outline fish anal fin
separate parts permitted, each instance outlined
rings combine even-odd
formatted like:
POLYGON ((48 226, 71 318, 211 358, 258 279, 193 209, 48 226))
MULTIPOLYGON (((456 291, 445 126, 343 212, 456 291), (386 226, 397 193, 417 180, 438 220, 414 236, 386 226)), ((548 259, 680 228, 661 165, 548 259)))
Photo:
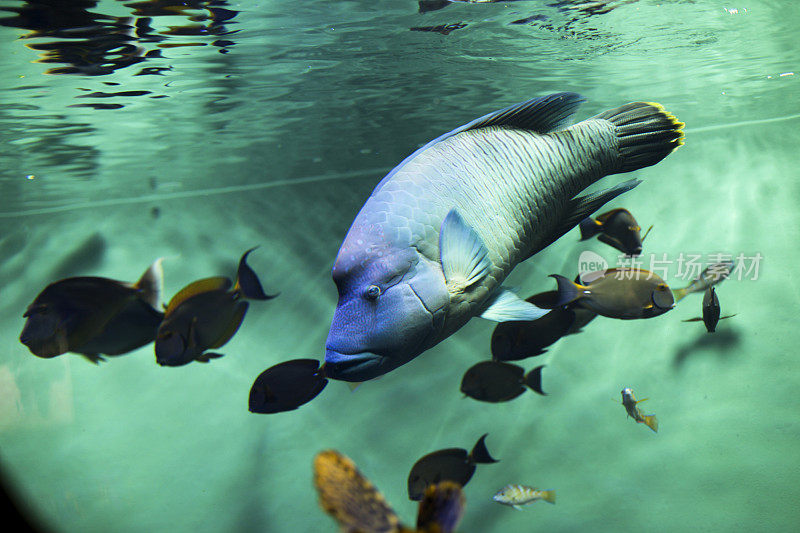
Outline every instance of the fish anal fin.
POLYGON ((177 307, 182 303, 191 297, 199 294, 216 290, 227 290, 231 288, 232 284, 231 280, 225 277, 211 277, 196 281, 186 286, 173 296, 166 308, 165 313, 167 316, 177 307))
POLYGON ((456 209, 451 209, 442 223, 439 239, 440 258, 448 289, 452 293, 463 292, 484 279, 488 274, 492 264, 488 256, 488 251, 479 235, 464 221, 456 209))

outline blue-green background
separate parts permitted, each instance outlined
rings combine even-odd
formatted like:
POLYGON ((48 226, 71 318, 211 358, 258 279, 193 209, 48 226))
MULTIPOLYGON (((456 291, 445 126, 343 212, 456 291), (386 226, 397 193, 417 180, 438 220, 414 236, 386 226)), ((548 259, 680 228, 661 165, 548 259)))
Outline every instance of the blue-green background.
MULTIPOLYGON (((217 531, 302 532, 335 531, 335 523, 319 509, 310 476, 313 454, 332 447, 352 458, 410 524, 417 508, 406 496, 407 471, 419 456, 443 447, 470 447, 483 432, 498 465, 481 465, 467 488, 462 532, 548 531, 797 531, 800 526, 800 363, 798 359, 798 222, 800 210, 800 8, 786 0, 638 1, 599 15, 537 1, 485 4, 460 3, 421 15, 414 0, 306 1, 246 0, 224 5, 237 15, 226 23, 227 36, 169 35, 159 56, 103 75, 50 74, 31 43, 66 40, 68 36, 23 38, 30 30, 0 26, 0 462, 15 493, 44 522, 59 531, 217 531), (709 336, 701 324, 680 321, 699 314, 701 297, 693 294, 667 315, 643 322, 599 319, 524 366, 544 365, 545 398, 528 392, 511 402, 494 405, 463 398, 458 386, 465 369, 488 356, 492 324, 478 319, 415 361, 353 392, 334 381, 316 400, 294 412, 266 417, 247 412, 247 395, 253 379, 268 366, 297 357, 321 358, 337 295, 329 274, 338 246, 360 206, 383 174, 419 145, 477 116, 525 99, 562 90, 578 91, 587 97, 578 119, 632 100, 658 101, 686 123, 686 145, 661 163, 633 174, 645 183, 612 204, 630 209, 644 227, 654 224, 643 255, 730 254, 763 255, 757 279, 730 279, 718 287, 724 314, 738 313, 709 336), (195 278, 233 273, 240 254, 256 244, 250 263, 277 300, 253 303, 240 331, 223 349, 226 356, 207 365, 160 368, 150 346, 96 366, 73 354, 39 360, 18 342, 24 308, 47 283, 68 276, 89 274, 134 281, 153 259, 164 255, 166 299, 195 278), (510 482, 557 490, 558 504, 538 503, 519 512, 490 501, 495 491, 510 482), (661 422, 658 435, 628 419, 616 400, 622 387, 631 387, 661 422), (150 91, 137 96, 77 98, 98 91, 150 91), (467 23, 447 35, 408 28, 467 23), (117 110, 69 106, 94 102, 123 104, 117 110), (146 67, 161 67, 160 75, 136 75, 146 67), (235 42, 222 48, 211 41, 222 38, 235 42), (539 14, 530 24, 509 23, 539 14)), ((617 251, 595 241, 579 243, 576 230, 515 270, 509 282, 525 294, 553 288, 547 273, 575 274, 579 252, 592 249, 614 263, 617 251)), ((151 17, 153 34, 191 24, 199 9, 151 17)), ((104 0, 86 9, 130 22, 134 10, 124 2, 104 0)), ((142 55, 160 43, 136 40, 142 55)), ((0 8, 21 7, 25 1, 0 0, 0 8)), ((670 285, 684 286, 673 264, 670 285)))

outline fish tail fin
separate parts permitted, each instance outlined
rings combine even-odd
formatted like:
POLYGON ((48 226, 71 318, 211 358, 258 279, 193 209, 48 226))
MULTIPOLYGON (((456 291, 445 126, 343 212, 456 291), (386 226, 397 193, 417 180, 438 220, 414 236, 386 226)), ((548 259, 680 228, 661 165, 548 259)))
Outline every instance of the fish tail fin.
POLYGON ((593 237, 602 231, 603 224, 590 217, 586 217, 579 223, 580 237, 581 241, 587 240, 593 237))
POLYGON ((614 126, 618 144, 618 160, 614 172, 628 172, 656 164, 684 143, 683 124, 660 104, 651 102, 633 102, 602 113, 592 118, 606 120, 614 126))
POLYGON ((557 282, 557 299, 555 307, 560 307, 576 300, 583 296, 582 292, 585 288, 584 286, 574 282, 563 276, 556 274, 551 274, 550 277, 553 277, 557 282))
POLYGON ((158 258, 152 263, 140 278, 134 285, 134 288, 140 290, 142 299, 155 309, 161 311, 161 302, 163 287, 163 269, 162 264, 163 258, 158 258))
POLYGON ((244 298, 258 300, 268 300, 276 297, 279 294, 271 295, 267 295, 264 291, 262 286, 256 274, 246 262, 248 255, 258 247, 254 247, 246 251, 240 260, 237 275, 237 281, 234 290, 240 293, 244 298))
POLYGON ((689 293, 689 289, 687 288, 681 288, 679 289, 674 289, 672 290, 674 299, 676 303, 682 299, 689 293))
POLYGON ((477 463, 494 463, 499 461, 491 457, 486 446, 484 441, 488 434, 488 432, 479 438, 469 455, 472 462, 477 463))
POLYGON ((536 367, 526 374, 524 379, 527 386, 537 393, 541 395, 547 395, 542 389, 542 370, 545 365, 541 365, 536 367))
POLYGON ((555 490, 545 490, 547 491, 542 491, 542 499, 547 502, 553 504, 557 503, 556 502, 556 497, 555 490))
POLYGON ((645 415, 642 422, 655 432, 659 431, 658 430, 658 421, 655 415, 645 415))

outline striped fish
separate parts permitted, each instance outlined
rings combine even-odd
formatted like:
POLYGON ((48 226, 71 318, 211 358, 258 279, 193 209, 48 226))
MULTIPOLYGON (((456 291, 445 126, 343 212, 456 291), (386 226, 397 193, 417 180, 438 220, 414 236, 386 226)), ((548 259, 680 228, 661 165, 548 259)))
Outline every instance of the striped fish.
POLYGON ((555 490, 541 490, 524 485, 514 484, 509 484, 502 488, 493 496, 493 500, 505 505, 511 506, 521 511, 521 506, 532 503, 539 500, 543 500, 555 505, 556 500, 555 490))
POLYGON ((356 217, 341 246, 332 270, 339 297, 326 345, 326 376, 347 381, 365 381, 401 366, 454 333, 476 315, 495 321, 534 320, 547 312, 517 297, 500 285, 516 265, 552 243, 608 201, 638 185, 633 179, 596 193, 578 196, 581 191, 605 175, 632 171, 659 162, 683 142, 682 125, 659 104, 640 102, 624 105, 568 127, 572 115, 584 99, 575 93, 559 93, 524 102, 482 117, 427 143, 395 167, 377 186, 356 217))

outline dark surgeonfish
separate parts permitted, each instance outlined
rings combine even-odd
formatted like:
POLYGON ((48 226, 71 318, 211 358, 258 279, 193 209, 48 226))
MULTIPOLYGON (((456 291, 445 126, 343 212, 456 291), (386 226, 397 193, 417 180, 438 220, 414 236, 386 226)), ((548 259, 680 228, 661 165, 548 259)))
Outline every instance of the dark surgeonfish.
POLYGON ((454 482, 462 487, 466 485, 473 475, 478 463, 488 464, 499 462, 491 457, 485 445, 485 439, 488 434, 484 434, 478 440, 470 453, 461 448, 451 448, 439 450, 428 454, 419 459, 413 466, 408 477, 408 491, 409 499, 416 501, 422 498, 427 487, 446 480, 454 482))
POLYGON ((237 279, 235 285, 227 277, 215 277, 198 280, 185 287, 174 296, 167 306, 164 319, 158 330, 155 343, 155 352, 157 363, 164 366, 181 366, 193 361, 206 362, 214 358, 220 358, 222 354, 206 351, 221 347, 228 342, 240 327, 249 305, 246 299, 269 300, 278 295, 266 295, 256 275, 246 262, 247 257, 255 248, 244 253, 239 263, 237 279))
POLYGON ((320 505, 325 512, 335 519, 343 532, 354 533, 450 533, 454 531, 463 515, 465 504, 463 492, 458 484, 446 481, 427 487, 419 504, 416 529, 403 525, 395 512, 375 486, 359 471, 353 461, 334 450, 327 450, 318 454, 314 460, 314 484, 318 492, 320 505))
POLYGON ((718 298, 715 291, 714 287, 709 287, 705 292, 702 305, 702 317, 691 318, 683 321, 686 322, 703 321, 708 333, 714 333, 719 320, 730 318, 737 315, 732 315, 720 316, 721 310, 718 298))
POLYGON ((581 236, 580 241, 589 239, 599 234, 598 240, 613 247, 627 255, 634 256, 641 254, 643 242, 652 227, 647 230, 644 237, 640 236, 641 228, 631 213, 623 208, 617 208, 602 214, 595 218, 587 217, 579 224, 581 236))
POLYGON ((734 266, 734 261, 724 261, 711 264, 707 267, 686 287, 673 290, 673 294, 676 302, 682 299, 687 295, 693 293, 702 292, 720 283, 729 276, 734 266))
POLYGON ((577 333, 597 316, 597 313, 583 307, 579 303, 557 306, 558 291, 548 291, 533 295, 525 300, 539 307, 550 310, 547 314, 533 321, 511 321, 499 323, 493 331, 490 344, 493 361, 509 361, 520 360, 545 353, 547 348, 564 336, 577 333))
POLYGON ((466 395, 476 400, 493 403, 508 401, 513 399, 525 392, 527 387, 541 395, 546 395, 541 388, 542 371, 544 365, 538 366, 525 375, 523 368, 513 364, 496 361, 483 361, 473 366, 467 370, 462 379, 460 390, 466 395))
POLYGON ((627 414, 637 422, 639 423, 643 423, 655 432, 658 432, 658 421, 655 415, 646 415, 639 409, 638 404, 647 400, 647 398, 639 400, 636 399, 631 388, 626 388, 621 391, 622 399, 622 403, 626 410, 627 414))
POLYGON ((95 363, 102 359, 101 355, 118 355, 129 352, 154 340, 158 326, 163 315, 159 310, 163 280, 163 273, 160 259, 153 263, 137 282, 131 283, 100 277, 74 277, 55 282, 46 287, 27 308, 23 316, 27 319, 19 339, 34 355, 44 358, 51 358, 67 352, 80 353, 95 363))
POLYGON ((674 307, 673 295, 667 284, 657 275, 644 269, 624 268, 615 268, 604 271, 586 274, 583 278, 593 280, 584 285, 577 283, 557 274, 551 275, 558 282, 559 303, 564 304, 580 301, 581 305, 600 315, 612 318, 628 319, 651 318, 666 313, 674 307))
POLYGON ((499 322, 536 319, 548 313, 509 291, 503 284, 516 265, 547 247, 604 204, 638 185, 635 178, 602 191, 581 195, 582 191, 606 175, 628 172, 658 163, 683 143, 682 123, 658 104, 643 102, 630 103, 568 126, 583 97, 574 93, 557 93, 521 103, 480 117, 431 141, 406 158, 380 181, 354 220, 340 248, 331 273, 338 290, 338 300, 326 344, 326 373, 329 378, 354 382, 370 380, 400 367, 450 336, 476 316, 499 322))
POLYGON ((293 410, 310 401, 322 392, 328 382, 318 360, 310 359, 296 359, 277 364, 262 372, 256 379, 251 388, 249 398, 249 411, 254 413, 269 414, 293 410))

